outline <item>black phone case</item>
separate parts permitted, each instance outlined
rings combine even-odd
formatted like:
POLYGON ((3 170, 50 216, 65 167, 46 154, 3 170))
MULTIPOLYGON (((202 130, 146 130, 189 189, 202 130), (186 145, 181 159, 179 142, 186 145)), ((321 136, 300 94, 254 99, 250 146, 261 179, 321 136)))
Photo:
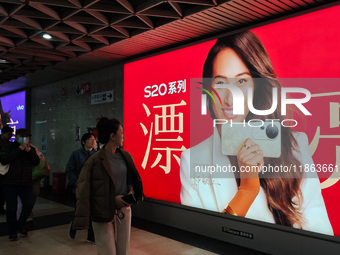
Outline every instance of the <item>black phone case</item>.
POLYGON ((130 204, 135 204, 137 202, 133 194, 128 194, 130 195, 123 196, 122 199, 126 202, 130 204))

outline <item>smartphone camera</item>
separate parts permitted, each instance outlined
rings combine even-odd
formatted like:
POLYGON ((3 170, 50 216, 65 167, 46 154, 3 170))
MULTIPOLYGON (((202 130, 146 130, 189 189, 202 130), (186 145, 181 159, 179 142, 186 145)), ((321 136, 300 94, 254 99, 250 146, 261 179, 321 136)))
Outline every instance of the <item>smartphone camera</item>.
POLYGON ((277 127, 274 125, 268 125, 266 128, 266 134, 268 138, 272 139, 276 138, 279 132, 277 127))

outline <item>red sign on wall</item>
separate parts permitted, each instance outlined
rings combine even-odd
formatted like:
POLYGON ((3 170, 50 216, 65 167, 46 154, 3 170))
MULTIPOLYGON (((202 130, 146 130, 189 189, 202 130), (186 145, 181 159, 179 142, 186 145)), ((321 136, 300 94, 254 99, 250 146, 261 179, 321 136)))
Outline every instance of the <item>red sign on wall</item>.
MULTIPOLYGON (((217 40, 214 40, 145 59, 126 64, 124 68, 124 133, 126 138, 124 142, 124 148, 132 154, 143 181, 144 190, 147 197, 181 204, 181 190, 183 186, 180 174, 180 160, 182 152, 202 142, 211 136, 211 118, 208 113, 205 117, 200 116, 202 106, 191 99, 196 92, 200 101, 202 92, 200 84, 190 84, 193 79, 201 79, 203 67, 209 51, 217 40)), ((260 39, 267 51, 278 78, 299 78, 304 84, 294 86, 307 89, 312 95, 310 101, 304 105, 313 115, 296 117, 299 124, 293 130, 306 133, 309 143, 309 153, 315 165, 326 166, 329 171, 325 173, 318 173, 318 183, 329 221, 336 236, 340 236, 340 222, 337 216, 340 209, 337 197, 340 191, 340 182, 335 178, 329 178, 332 173, 330 166, 335 166, 340 160, 339 84, 336 78, 340 78, 340 71, 337 63, 340 58, 340 36, 338 32, 340 7, 334 7, 260 27, 252 30, 260 39)), ((312 221, 319 216, 315 215, 308 220, 312 221)), ((201 178, 201 182, 207 181, 201 178)), ((211 192, 210 188, 205 192, 211 192)), ((281 84, 288 87, 291 85, 281 84)), ((194 196, 194 192, 189 195, 194 196)), ((225 205, 230 201, 225 201, 225 205)))
POLYGON ((91 83, 90 82, 80 85, 79 84, 76 88, 76 95, 89 94, 91 93, 91 83))

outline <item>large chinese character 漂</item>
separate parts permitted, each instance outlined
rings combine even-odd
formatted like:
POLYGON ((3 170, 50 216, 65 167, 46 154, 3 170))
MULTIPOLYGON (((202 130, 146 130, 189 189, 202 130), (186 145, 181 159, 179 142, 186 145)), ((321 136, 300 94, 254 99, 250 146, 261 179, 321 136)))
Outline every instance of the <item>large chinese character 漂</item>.
MULTIPOLYGON (((151 144, 153 139, 153 128, 154 126, 154 135, 157 136, 162 133, 166 134, 175 133, 179 134, 183 133, 183 115, 182 111, 176 114, 176 107, 185 106, 186 102, 182 100, 180 103, 176 104, 161 105, 152 107, 155 109, 161 109, 161 114, 155 114, 154 124, 152 121, 149 131, 142 122, 140 124, 145 135, 149 134, 148 143, 142 164, 142 166, 145 170, 150 153, 151 149, 151 144)), ((186 148, 182 145, 183 140, 181 136, 178 135, 177 138, 166 137, 158 138, 154 139, 155 142, 165 141, 172 142, 181 142, 180 147, 178 148, 162 147, 152 148, 154 150, 165 151, 166 157, 166 165, 159 165, 159 167, 163 169, 166 174, 170 173, 171 167, 171 154, 176 160, 180 165, 180 158, 174 154, 172 155, 172 152, 180 151, 184 151, 186 148)), ((151 169, 158 165, 162 157, 162 156, 159 152, 154 162, 151 166, 151 169)), ((144 103, 143 105, 143 106, 148 118, 151 114, 149 109, 144 103)))

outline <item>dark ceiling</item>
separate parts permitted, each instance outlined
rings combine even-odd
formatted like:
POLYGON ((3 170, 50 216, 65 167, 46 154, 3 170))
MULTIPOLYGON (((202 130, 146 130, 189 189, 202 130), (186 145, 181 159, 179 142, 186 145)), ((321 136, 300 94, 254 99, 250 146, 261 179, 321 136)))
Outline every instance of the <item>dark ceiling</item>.
POLYGON ((339 1, 321 0, 236 0, 230 1, 208 0, 172 0, 166 1, 154 0, 6 0, 0 0, 0 94, 20 89, 38 86, 86 72, 166 49, 238 29, 299 13, 339 4, 339 1), (49 33, 53 39, 47 40, 42 37, 44 32, 49 33))

